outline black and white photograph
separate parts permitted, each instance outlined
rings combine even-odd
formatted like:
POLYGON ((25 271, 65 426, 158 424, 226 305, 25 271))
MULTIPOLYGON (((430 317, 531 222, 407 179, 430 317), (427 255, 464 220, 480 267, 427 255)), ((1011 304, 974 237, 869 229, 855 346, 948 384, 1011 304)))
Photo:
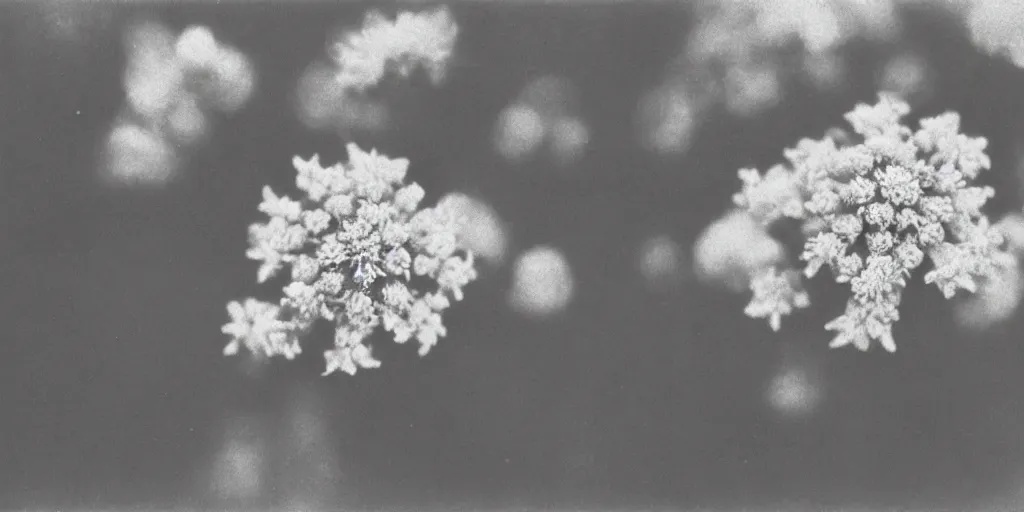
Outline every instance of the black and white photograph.
POLYGON ((0 512, 1024 512, 1024 0, 11 0, 0 3, 0 480, 0 512))

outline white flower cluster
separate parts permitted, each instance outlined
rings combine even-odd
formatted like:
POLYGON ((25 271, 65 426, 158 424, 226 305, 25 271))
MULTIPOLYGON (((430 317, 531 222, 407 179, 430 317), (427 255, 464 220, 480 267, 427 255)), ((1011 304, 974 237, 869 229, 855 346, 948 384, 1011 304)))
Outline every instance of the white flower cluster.
POLYGON ((440 81, 445 74, 447 62, 453 51, 458 29, 447 8, 440 8, 432 11, 414 12, 400 12, 393 21, 377 11, 370 12, 366 17, 361 30, 344 34, 333 46, 333 59, 341 66, 337 79, 344 87, 357 90, 363 90, 378 84, 389 70, 403 76, 408 76, 418 67, 423 67, 434 82, 440 81))
POLYGON ((278 305, 252 299, 228 304, 232 320, 222 331, 232 337, 224 352, 231 355, 243 344, 251 351, 291 358, 302 351, 299 340, 319 318, 336 322, 334 348, 326 352, 327 374, 340 370, 353 375, 357 369, 380 366, 364 342, 381 323, 399 344, 415 338, 420 346, 419 355, 424 355, 446 334, 441 315, 453 300, 462 300, 464 286, 476 278, 473 256, 459 246, 457 235, 464 221, 445 201, 432 208, 419 208, 425 192, 418 184, 403 184, 409 162, 405 159, 390 159, 373 151, 368 153, 350 143, 348 163, 322 167, 316 155, 307 161, 295 156, 293 163, 297 171, 296 185, 306 196, 300 201, 278 196, 265 186, 259 210, 269 216, 269 222, 250 225, 248 258, 262 262, 257 281, 264 282, 288 266, 291 278, 278 305))
POLYGON ((126 106, 124 113, 120 116, 107 141, 107 178, 115 182, 133 184, 160 184, 171 178, 183 150, 193 147, 209 132, 208 112, 213 111, 234 112, 247 102, 255 86, 253 67, 246 56, 236 49, 217 41, 208 27, 192 26, 175 36, 163 26, 153 23, 146 23, 130 28, 125 41, 127 63, 124 79, 126 106))
MULTIPOLYGON (((826 329, 838 332, 830 346, 836 347, 851 344, 865 351, 873 339, 890 351, 896 350, 891 328, 898 317, 902 293, 912 272, 929 259, 935 267, 924 274, 925 283, 934 283, 948 299, 961 289, 974 293, 981 282, 1016 261, 1000 248, 1004 244, 1002 233, 991 226, 981 210, 994 189, 970 185, 990 164, 984 139, 959 134, 959 116, 953 112, 922 120, 916 132, 899 122, 910 110, 904 102, 883 95, 877 105, 859 105, 845 117, 863 143, 840 145, 831 138, 804 140, 784 153, 790 164, 775 166, 762 175, 752 168, 739 171, 743 189, 734 196, 734 202, 767 227, 778 227, 790 220, 806 236, 800 260, 804 262, 803 275, 810 278, 826 265, 838 283, 849 283, 852 293, 844 314, 826 324, 826 329)), ((769 266, 752 278, 753 299, 745 312, 750 316, 768 318, 773 328, 778 329, 781 317, 808 303, 797 272, 769 266)))

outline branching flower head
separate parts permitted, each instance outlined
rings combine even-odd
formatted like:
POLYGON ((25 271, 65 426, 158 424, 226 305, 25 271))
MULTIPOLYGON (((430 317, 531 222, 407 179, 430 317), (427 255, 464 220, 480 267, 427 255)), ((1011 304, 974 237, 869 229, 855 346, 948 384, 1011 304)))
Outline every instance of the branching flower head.
POLYGON ((224 352, 235 353, 240 345, 272 355, 295 356, 300 350, 299 340, 320 318, 336 323, 334 348, 326 352, 327 373, 339 370, 352 374, 358 369, 380 366, 364 342, 379 325, 393 333, 396 343, 416 339, 422 356, 447 333, 440 316, 453 300, 462 300, 464 287, 476 277, 472 255, 460 247, 457 235, 464 221, 450 203, 443 202, 432 208, 420 208, 425 191, 415 183, 404 184, 409 161, 364 151, 352 144, 348 146, 349 162, 324 168, 315 155, 307 161, 295 156, 296 184, 305 197, 301 201, 278 195, 265 186, 259 210, 269 217, 268 221, 250 226, 248 258, 261 261, 257 281, 264 282, 288 267, 291 276, 279 305, 250 300, 228 304, 232 320, 223 330, 233 338, 224 352))
POLYGON ((791 314, 794 309, 807 307, 809 303, 809 298, 806 292, 799 287, 798 278, 794 272, 790 271, 780 272, 774 267, 770 267, 760 274, 752 278, 750 286, 754 297, 744 310, 747 315, 754 318, 767 318, 772 329, 776 331, 780 329, 782 316, 791 314))
MULTIPOLYGON (((766 228, 792 223, 806 238, 799 256, 804 276, 810 278, 827 266, 837 282, 850 284, 851 296, 844 314, 827 324, 826 329, 837 332, 831 346, 853 345, 865 351, 873 340, 892 352, 896 347, 892 334, 903 292, 913 272, 928 259, 934 267, 923 274, 925 283, 934 283, 947 299, 962 291, 975 292, 984 281, 1002 273, 1017 260, 1003 250, 1003 236, 981 212, 993 189, 971 185, 981 172, 990 166, 985 139, 959 134, 959 116, 953 112, 922 120, 916 131, 900 123, 910 108, 897 98, 882 96, 876 105, 859 105, 845 117, 862 142, 841 146, 831 139, 805 140, 785 153, 789 164, 772 167, 763 175, 749 169, 738 171, 743 187, 733 200, 766 228)), ((782 316, 807 303, 795 271, 771 269, 751 273, 753 298, 746 311, 750 317, 767 317, 775 330, 782 316)))

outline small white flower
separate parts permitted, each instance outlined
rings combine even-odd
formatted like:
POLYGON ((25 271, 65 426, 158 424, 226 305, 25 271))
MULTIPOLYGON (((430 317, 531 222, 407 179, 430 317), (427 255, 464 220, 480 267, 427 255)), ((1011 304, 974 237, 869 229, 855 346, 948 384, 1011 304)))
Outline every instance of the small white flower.
POLYGON ((857 205, 862 205, 873 201, 877 190, 877 185, 871 180, 862 176, 857 176, 851 180, 848 184, 840 189, 844 201, 850 204, 857 205))
POLYGON ((291 270, 292 274, 292 280, 295 281, 310 284, 316 280, 320 270, 319 262, 314 258, 303 254, 293 261, 291 270))
POLYGON ((803 200, 800 190, 800 186, 791 172, 777 166, 772 168, 762 176, 756 170, 750 169, 739 170, 739 175, 744 184, 743 190, 733 198, 736 205, 745 209, 763 224, 767 225, 783 217, 801 218, 803 211, 803 200))
POLYGON ((864 265, 863 259, 857 253, 847 254, 836 259, 836 282, 843 283, 849 282, 860 273, 864 265))
POLYGON ((871 254, 876 255, 881 254, 885 254, 892 250, 894 243, 894 236, 888 231, 882 231, 878 232, 871 232, 866 235, 867 246, 871 254))
POLYGON ((277 197, 269 186, 264 186, 262 190, 263 201, 259 206, 259 211, 273 217, 280 217, 290 222, 298 222, 302 210, 299 202, 291 200, 287 196, 277 197))
POLYGON ((935 269, 927 273, 924 278, 925 283, 935 283, 946 299, 952 298, 958 289, 963 289, 972 293, 977 290, 977 284, 971 271, 973 264, 971 255, 967 254, 962 248, 950 243, 943 243, 929 250, 929 256, 935 264, 935 269))
POLYGON ((899 318, 895 308, 865 304, 850 300, 845 313, 826 324, 825 329, 838 332, 830 343, 831 349, 851 345, 862 351, 869 350, 871 340, 876 340, 889 352, 896 352, 895 342, 891 332, 892 323, 899 318))
POLYGON ((331 217, 327 212, 321 209, 315 209, 317 210, 305 211, 302 215, 302 224, 311 235, 318 235, 327 230, 330 225, 331 217))
POLYGON ((843 214, 834 218, 831 225, 831 230, 848 243, 856 239, 863 231, 863 222, 858 216, 851 214, 843 214))
POLYGON ((835 233, 829 232, 823 232, 806 241, 801 259, 807 262, 804 273, 807 278, 813 277, 823 265, 827 264, 831 265, 837 258, 843 255, 849 245, 843 242, 835 233))
POLYGON ((326 371, 322 374, 326 376, 336 371, 340 370, 350 375, 354 375, 359 368, 376 368, 380 366, 380 361, 373 358, 370 349, 362 344, 358 344, 351 346, 345 346, 325 351, 325 358, 327 362, 326 371))
POLYGON ((866 137, 877 135, 887 135, 891 133, 901 131, 900 119, 909 113, 909 106, 905 103, 887 95, 881 95, 878 103, 874 105, 859 104, 854 110, 844 116, 856 132, 866 137))
POLYGON ((400 210, 411 213, 415 211, 425 195, 424 190, 417 184, 413 183, 400 189, 396 193, 395 204, 400 210))
POLYGON ((898 292, 905 283, 901 267, 888 255, 872 255, 867 257, 864 269, 855 277, 851 279, 851 291, 859 301, 867 303, 882 303, 890 299, 892 295, 898 292))
POLYGON ((915 269, 923 263, 924 257, 924 253, 918 246, 916 240, 909 238, 896 246, 894 252, 894 256, 896 260, 902 268, 909 271, 915 269))
POLYGON ((345 277, 343 274, 336 272, 323 272, 314 284, 314 287, 321 293, 328 296, 337 296, 342 292, 345 281, 345 277))
POLYGON ((330 196, 324 203, 324 210, 335 218, 340 220, 349 216, 354 213, 355 209, 352 196, 343 194, 330 196))
POLYGON ((798 288, 798 276, 790 271, 780 273, 776 268, 769 268, 763 273, 753 278, 751 282, 751 290, 753 294, 750 302, 745 309, 745 314, 753 318, 767 318, 771 327, 775 332, 780 329, 782 316, 791 314, 794 309, 807 307, 809 303, 809 298, 806 292, 798 288))
POLYGON ((918 227, 918 240, 922 247, 930 247, 940 243, 945 239, 945 230, 939 222, 927 222, 918 227))
POLYGON ((882 202, 878 203, 872 203, 857 212, 868 224, 877 228, 886 229, 895 222, 895 211, 892 205, 887 202, 882 202))
POLYGON ((909 169, 896 165, 890 165, 883 171, 879 172, 877 178, 880 185, 881 195, 897 207, 906 206, 915 206, 923 193, 915 173, 909 169))
POLYGON ((932 222, 947 222, 951 221, 956 211, 953 201, 949 196, 926 196, 921 198, 918 205, 918 209, 923 217, 932 222))

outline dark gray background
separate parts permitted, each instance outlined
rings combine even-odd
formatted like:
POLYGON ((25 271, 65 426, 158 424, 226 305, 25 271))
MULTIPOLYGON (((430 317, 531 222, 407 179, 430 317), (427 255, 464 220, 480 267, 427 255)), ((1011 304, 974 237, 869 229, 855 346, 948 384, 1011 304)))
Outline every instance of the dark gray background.
MULTIPOLYGON (((319 394, 343 478, 331 484, 339 506, 420 508, 483 507, 742 507, 789 502, 959 507, 1018 489, 1024 462, 1024 351, 1021 316, 980 336, 958 331, 934 288, 911 288, 896 333, 899 353, 830 351, 822 324, 841 310, 843 289, 824 282, 812 290, 815 306, 787 321, 780 335, 741 314, 745 298, 690 282, 672 292, 652 293, 644 287, 633 262, 636 249, 651 235, 666 233, 687 247, 728 205, 738 166, 768 166, 802 136, 818 136, 855 103, 874 99, 875 73, 897 46, 854 45, 845 52, 852 64, 842 90, 825 93, 791 88, 782 104, 755 119, 740 120, 712 110, 685 158, 663 159, 644 152, 635 141, 631 118, 641 93, 657 84, 690 24, 686 8, 646 3, 596 7, 454 5, 461 32, 454 66, 444 87, 399 87, 394 102, 399 123, 388 134, 358 141, 412 161, 411 175, 434 199, 452 188, 477 192, 511 225, 512 254, 542 242, 563 249, 575 273, 578 294, 564 315, 540 322, 520 318, 505 306, 509 267, 485 271, 446 319, 450 334, 426 359, 381 337, 375 350, 385 361, 380 370, 321 378, 323 330, 298 362, 275 361, 264 380, 245 377, 241 358, 221 357, 226 301, 248 295, 273 298, 276 286, 255 286, 256 264, 245 259, 246 225, 256 219, 261 185, 293 193, 292 155, 320 153, 325 163, 343 157, 343 142, 331 134, 309 132, 297 121, 290 95, 303 68, 323 54, 326 35, 340 23, 357 23, 365 5, 187 5, 119 7, 81 44, 57 44, 44 35, 42 11, 29 4, 0 5, 0 318, 0 506, 207 506, 200 475, 217 445, 222 418, 240 410, 274 426, 299 387, 319 394), (252 57, 258 73, 258 91, 238 115, 217 118, 211 140, 193 156, 179 180, 161 190, 111 190, 96 179, 99 148, 123 101, 121 32, 126 23, 144 14, 179 29, 199 22, 252 57), (584 158, 567 173, 539 164, 524 168, 504 163, 491 150, 490 133, 498 113, 531 78, 552 71, 575 81, 593 138, 584 158), (827 395, 817 411, 802 420, 781 420, 762 399, 786 345, 797 346, 821 364, 827 395)), ((898 44, 923 50, 936 72, 935 95, 920 111, 960 110, 966 133, 988 135, 995 169, 984 179, 999 191, 990 205, 994 216, 1021 207, 1015 155, 1021 140, 1024 71, 978 53, 953 22, 925 11, 907 11, 907 38, 898 44)), ((287 490, 274 486, 258 505, 278 504, 287 490)))

